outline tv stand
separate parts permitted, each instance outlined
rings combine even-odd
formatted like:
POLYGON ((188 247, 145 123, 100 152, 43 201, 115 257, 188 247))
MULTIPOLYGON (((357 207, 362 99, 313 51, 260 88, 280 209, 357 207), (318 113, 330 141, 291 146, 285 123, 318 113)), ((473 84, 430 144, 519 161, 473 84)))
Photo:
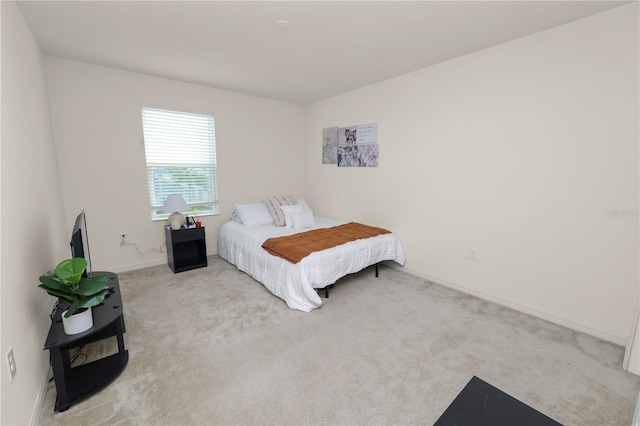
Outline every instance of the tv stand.
POLYGON ((67 335, 64 331, 61 316, 70 304, 60 302, 52 315, 52 323, 43 349, 50 351, 50 363, 53 370, 57 394, 54 411, 65 411, 73 404, 101 390, 114 380, 124 369, 128 363, 129 353, 125 348, 123 336, 125 326, 118 278, 116 274, 109 272, 94 272, 88 276, 104 275, 108 276, 107 287, 114 287, 101 304, 93 307, 93 327, 86 331, 75 335, 67 335), (108 338, 117 336, 118 352, 104 358, 76 367, 71 367, 69 350, 94 342, 108 338))

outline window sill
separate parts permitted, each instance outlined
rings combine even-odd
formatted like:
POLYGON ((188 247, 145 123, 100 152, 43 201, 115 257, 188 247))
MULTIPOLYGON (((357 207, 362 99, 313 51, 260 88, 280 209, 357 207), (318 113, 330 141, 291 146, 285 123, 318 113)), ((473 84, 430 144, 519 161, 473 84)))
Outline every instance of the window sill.
MULTIPOLYGON (((211 213, 207 213, 199 214, 198 217, 200 218, 210 216, 216 216, 220 215, 220 212, 213 212, 211 213)), ((167 221, 169 216, 168 214, 166 217, 160 217, 152 218, 153 223, 154 222, 159 221, 167 221)), ((189 216, 192 217, 195 215, 191 214, 185 214, 185 217, 189 216)))

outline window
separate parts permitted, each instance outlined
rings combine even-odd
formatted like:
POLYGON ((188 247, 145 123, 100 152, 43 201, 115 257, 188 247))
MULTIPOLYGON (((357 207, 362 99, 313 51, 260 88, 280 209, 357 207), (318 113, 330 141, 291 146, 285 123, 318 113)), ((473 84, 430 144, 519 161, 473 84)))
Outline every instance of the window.
POLYGON ((152 219, 165 219, 172 213, 159 210, 169 194, 180 194, 198 215, 219 213, 218 201, 214 117, 209 115, 143 107, 142 118, 151 213, 152 219))

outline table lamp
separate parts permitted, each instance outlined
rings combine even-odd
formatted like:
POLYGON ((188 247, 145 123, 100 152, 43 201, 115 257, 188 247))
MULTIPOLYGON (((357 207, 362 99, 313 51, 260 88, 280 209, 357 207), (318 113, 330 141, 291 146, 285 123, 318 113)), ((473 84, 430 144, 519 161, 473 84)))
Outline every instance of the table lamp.
POLYGON ((172 230, 177 230, 181 228, 186 222, 185 216, 180 212, 189 210, 191 209, 180 194, 172 194, 167 197, 167 198, 160 210, 165 211, 169 212, 171 211, 175 212, 167 218, 172 230))

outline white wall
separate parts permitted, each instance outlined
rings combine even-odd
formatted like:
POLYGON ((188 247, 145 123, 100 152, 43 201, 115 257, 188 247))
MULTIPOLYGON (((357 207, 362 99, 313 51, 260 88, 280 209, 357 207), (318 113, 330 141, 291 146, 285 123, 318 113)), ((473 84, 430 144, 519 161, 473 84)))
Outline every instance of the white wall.
POLYGON ((67 223, 73 223, 74 216, 82 210, 86 211, 91 256, 94 270, 123 271, 149 265, 166 263, 166 254, 155 252, 142 256, 132 247, 120 247, 121 233, 127 231, 127 239, 136 243, 142 251, 160 247, 164 242, 164 221, 151 222, 140 109, 143 104, 213 114, 215 118, 221 215, 202 218, 206 229, 208 253, 216 253, 218 228, 231 217, 234 203, 255 202, 270 194, 286 194, 303 195, 303 163, 297 160, 303 156, 304 147, 301 141, 304 125, 303 106, 260 98, 202 86, 49 57, 45 57, 45 67, 54 126, 54 134, 60 168, 67 223))
POLYGON ((630 332, 638 293, 638 69, 637 2, 488 49, 306 106, 305 191, 308 200, 320 213, 390 228, 400 236, 407 254, 406 269, 446 284, 624 345, 630 332), (380 156, 379 168, 351 169, 321 164, 321 128, 369 123, 377 121, 380 156), (468 246, 478 247, 478 261, 467 259, 468 246), (610 217, 607 212, 618 209, 623 216, 610 217))
POLYGON ((2 1, 1 6, 1 85, 2 89, 1 132, 2 149, 1 166, 2 221, 1 226, 1 355, 1 425, 28 424, 32 419, 48 364, 48 353, 42 349, 50 323, 48 316, 55 300, 37 287, 39 276, 54 267, 68 252, 62 200, 50 121, 41 53, 14 2, 2 1), (15 380, 10 384, 6 362, 6 352, 13 346, 17 369, 15 380))

